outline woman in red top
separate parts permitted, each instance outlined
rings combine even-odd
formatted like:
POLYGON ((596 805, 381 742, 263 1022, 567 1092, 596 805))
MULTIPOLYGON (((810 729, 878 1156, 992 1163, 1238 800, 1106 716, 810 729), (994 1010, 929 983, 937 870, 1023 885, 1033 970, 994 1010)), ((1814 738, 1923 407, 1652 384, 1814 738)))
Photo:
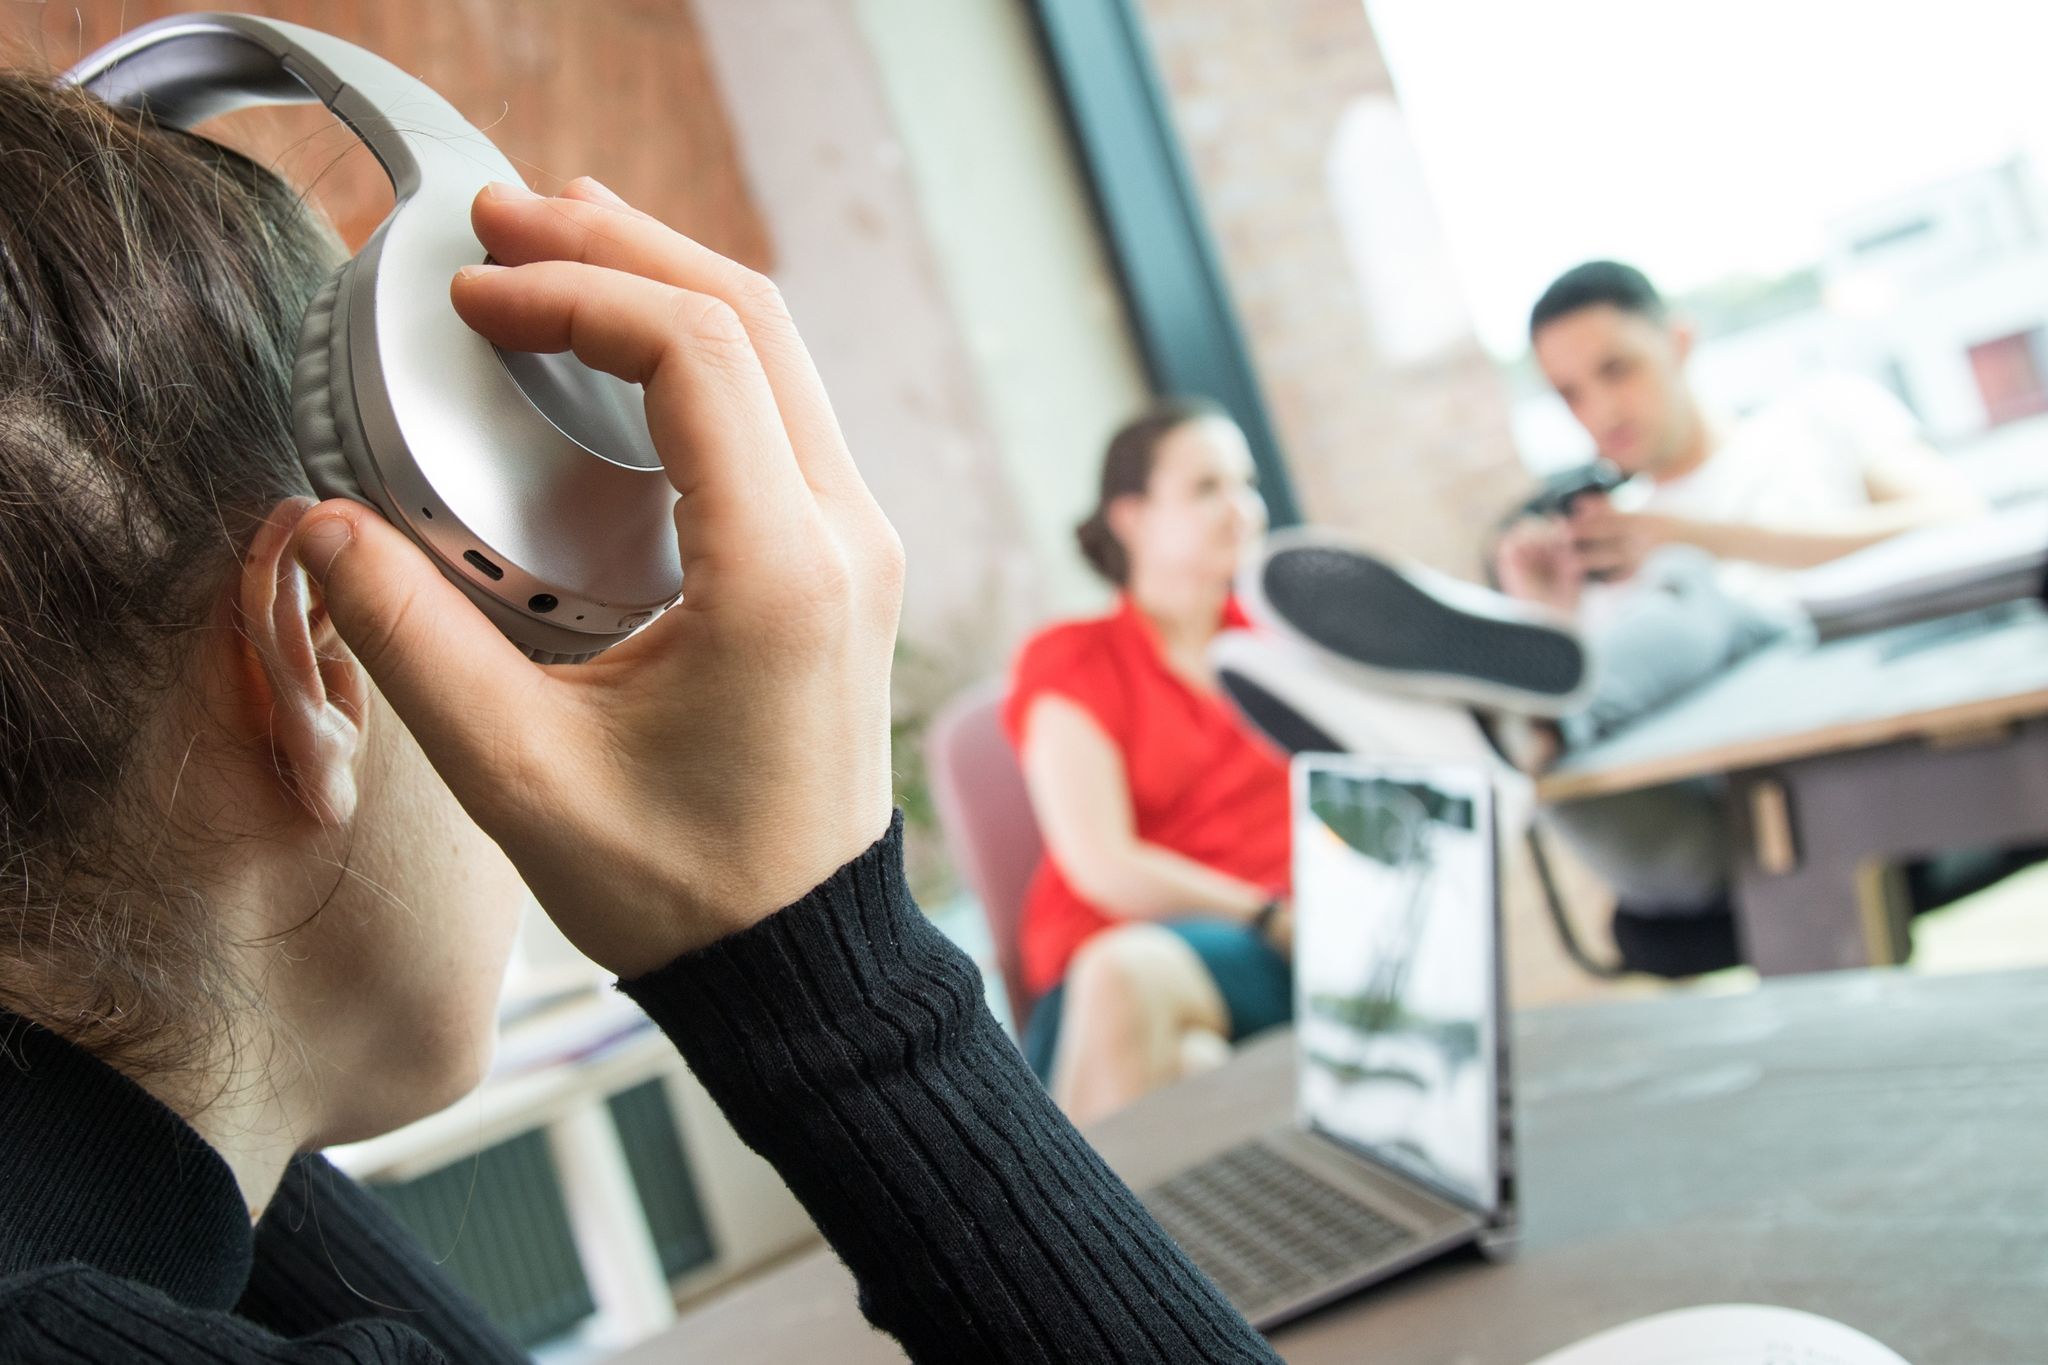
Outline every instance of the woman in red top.
POLYGON ((1019 753, 1047 849, 1023 913, 1021 944, 1028 984, 1043 994, 1026 1029, 1026 1053, 1077 1122, 1106 1112, 1224 1052, 1223 1044, 1287 1019, 1292 1001, 1287 957, 1288 793, 1286 758, 1242 723, 1218 689, 1205 653, 1218 631, 1245 623, 1230 590, 1241 560, 1266 525, 1248 446, 1237 426, 1213 404, 1169 399, 1127 425, 1108 447, 1097 510, 1077 531, 1089 563, 1120 589, 1117 610, 1105 617, 1056 625, 1035 636, 1020 653, 1003 721, 1019 753))

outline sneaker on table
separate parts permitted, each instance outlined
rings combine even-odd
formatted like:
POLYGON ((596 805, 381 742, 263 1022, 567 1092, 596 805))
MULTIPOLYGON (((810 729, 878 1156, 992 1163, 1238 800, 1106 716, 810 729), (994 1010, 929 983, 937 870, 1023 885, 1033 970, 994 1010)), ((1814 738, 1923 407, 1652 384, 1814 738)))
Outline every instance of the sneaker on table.
POLYGON ((1224 630, 1210 644, 1207 657, 1221 687, 1242 716, 1277 747, 1289 752, 1345 753, 1366 756, 1398 756, 1448 762, 1500 761, 1470 709, 1458 704, 1365 688, 1331 668, 1322 654, 1287 638, 1259 630, 1224 630))
POLYGON ((1272 535, 1241 576, 1239 594, 1248 615, 1257 626, 1312 649, 1357 686, 1548 718, 1570 712, 1584 701, 1592 676, 1586 648, 1565 617, 1424 567, 1375 555, 1330 532, 1292 527, 1272 535))
POLYGON ((1535 809, 1533 784, 1507 762, 1488 739, 1477 717, 1464 705, 1364 688, 1328 667, 1325 655, 1283 637, 1257 630, 1225 630, 1212 641, 1207 654, 1221 688, 1249 725, 1286 753, 1340 753, 1381 760, 1468 764, 1493 774, 1501 827, 1514 832, 1525 828, 1535 809))

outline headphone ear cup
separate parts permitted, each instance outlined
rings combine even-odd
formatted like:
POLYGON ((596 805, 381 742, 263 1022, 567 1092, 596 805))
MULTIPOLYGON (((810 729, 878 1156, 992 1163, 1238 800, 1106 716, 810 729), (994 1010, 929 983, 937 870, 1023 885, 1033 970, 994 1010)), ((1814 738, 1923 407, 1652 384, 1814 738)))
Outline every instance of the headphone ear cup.
POLYGON ((365 492, 357 469, 368 468, 367 448, 357 422, 345 334, 334 327, 340 291, 350 276, 353 261, 344 263, 313 299, 302 323, 293 379, 293 428, 301 461, 315 494, 322 498, 340 497, 375 505, 365 492))
MULTIPOLYGON (((384 510, 364 490, 364 477, 375 469, 359 424, 346 335, 346 313, 339 307, 354 261, 344 264, 312 300, 302 324, 293 380, 293 422, 295 443, 313 491, 322 498, 343 497, 384 510)), ((602 653, 602 646, 594 650, 561 651, 530 643, 536 636, 566 642, 578 640, 575 634, 529 620, 443 566, 443 571, 524 654, 540 663, 580 663, 602 653)))

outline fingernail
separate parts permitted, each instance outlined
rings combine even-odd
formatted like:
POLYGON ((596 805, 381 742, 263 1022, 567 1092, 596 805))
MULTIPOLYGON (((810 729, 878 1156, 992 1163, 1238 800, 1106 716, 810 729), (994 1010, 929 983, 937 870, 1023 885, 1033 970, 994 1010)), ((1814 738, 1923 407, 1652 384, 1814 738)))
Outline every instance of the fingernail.
POLYGON ((314 581, 324 586, 327 574, 338 555, 346 548, 353 538, 353 527, 347 519, 337 513, 316 514, 302 523, 295 534, 292 550, 293 557, 314 581))
POLYGON ((491 198, 501 200, 528 200, 542 198, 539 194, 522 183, 498 181, 493 181, 486 188, 486 192, 491 198))
POLYGON ((587 175, 579 178, 583 184, 605 202, 622 208, 629 207, 625 200, 596 178, 587 175))
POLYGON ((456 278, 463 280, 469 280, 482 277, 503 270, 507 268, 497 263, 486 262, 462 267, 456 272, 456 278))

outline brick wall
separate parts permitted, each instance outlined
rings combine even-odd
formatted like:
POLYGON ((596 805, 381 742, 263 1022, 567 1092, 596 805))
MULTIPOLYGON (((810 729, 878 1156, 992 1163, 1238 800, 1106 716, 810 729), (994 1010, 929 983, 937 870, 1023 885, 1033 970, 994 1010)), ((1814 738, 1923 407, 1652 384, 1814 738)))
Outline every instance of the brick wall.
POLYGON ((1396 363, 1378 352, 1360 301, 1325 178, 1338 121, 1355 99, 1393 89, 1361 0, 1138 0, 1280 439, 1309 520, 1358 530, 1377 544, 1468 575, 1476 572, 1480 537, 1525 481, 1509 439, 1506 393, 1489 360, 1469 337, 1420 363, 1396 363))

